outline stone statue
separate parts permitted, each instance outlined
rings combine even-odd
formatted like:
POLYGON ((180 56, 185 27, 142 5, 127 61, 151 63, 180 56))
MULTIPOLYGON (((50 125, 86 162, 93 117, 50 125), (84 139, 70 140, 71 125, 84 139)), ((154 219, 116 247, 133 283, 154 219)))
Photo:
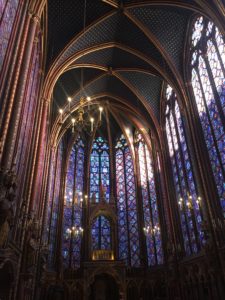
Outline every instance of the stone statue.
POLYGON ((9 231, 12 224, 12 222, 14 214, 14 206, 15 192, 17 187, 14 173, 10 170, 8 171, 4 170, 0 170, 0 248, 4 247, 5 244, 7 240, 9 231))

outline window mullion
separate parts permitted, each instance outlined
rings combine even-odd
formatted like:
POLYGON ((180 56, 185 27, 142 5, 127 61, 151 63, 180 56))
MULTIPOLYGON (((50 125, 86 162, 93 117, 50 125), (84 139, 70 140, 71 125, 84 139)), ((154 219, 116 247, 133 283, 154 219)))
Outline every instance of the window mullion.
MULTIPOLYGON (((185 163, 183 155, 182 147, 179 134, 177 122, 177 119, 175 115, 174 109, 173 108, 172 112, 175 128, 178 144, 178 148, 179 150, 182 163, 183 166, 184 178, 186 186, 188 188, 188 192, 191 196, 191 191, 187 177, 187 171, 185 165, 185 163)), ((196 222, 194 214, 194 209, 188 209, 187 207, 187 211, 189 210, 193 224, 193 225, 195 236, 196 243, 199 249, 200 249, 199 241, 198 232, 196 224, 196 222)), ((190 201, 189 198, 188 201, 190 201)), ((189 196, 188 194, 187 196, 189 196)), ((193 206, 193 203, 192 204, 193 206)))
MULTIPOLYGON (((209 123, 211 128, 211 131, 214 143, 214 146, 216 150, 217 154, 217 158, 218 158, 223 176, 225 179, 225 173, 221 159, 220 153, 217 144, 217 140, 215 136, 214 129, 212 125, 212 123, 209 112, 205 97, 204 92, 202 85, 202 84, 199 72, 198 73, 198 68, 196 71, 196 75, 197 74, 200 86, 203 99, 203 100, 205 107, 208 120, 209 123)), ((210 147, 211 149, 211 146, 210 147)))
MULTIPOLYGON (((151 196, 149 184, 149 178, 147 162, 146 153, 145 143, 143 143, 144 154, 145 168, 146 178, 147 184, 148 196, 150 212, 151 223, 152 225, 152 230, 154 229, 154 225, 155 225, 153 220, 152 205, 151 200, 151 196)), ((154 247, 154 253, 156 265, 158 263, 157 254, 156 243, 155 236, 153 233, 152 236, 154 247)))
POLYGON ((98 169, 99 173, 99 183, 98 188, 99 202, 101 201, 100 196, 101 196, 100 193, 100 187, 102 183, 101 178, 101 158, 102 152, 98 151, 99 165, 99 171, 98 169))
MULTIPOLYGON (((173 148, 174 158, 176 166, 176 169, 178 180, 180 191, 181 196, 184 200, 185 198, 183 192, 181 181, 180 182, 179 170, 177 159, 177 157, 174 144, 172 132, 171 126, 169 118, 168 117, 168 122, 170 133, 172 146, 173 148)), ((186 231, 187 231, 188 245, 191 252, 193 252, 192 250, 192 246, 191 242, 189 229, 187 217, 186 212, 185 202, 184 204, 183 206, 183 210, 182 207, 179 207, 181 218, 182 219, 182 214, 184 215, 186 231)), ((182 220, 181 221, 181 228, 182 226, 182 220)))
POLYGON ((216 50, 217 54, 220 64, 224 77, 225 77, 225 70, 223 62, 219 51, 217 43, 215 41, 215 36, 214 39, 212 39, 213 44, 216 50))
POLYGON ((124 147, 122 151, 123 155, 123 163, 124 177, 125 193, 126 212, 127 229, 128 246, 128 259, 130 267, 131 265, 131 255, 130 246, 131 248, 130 241, 129 219, 128 217, 129 211, 127 195, 127 180, 125 164, 126 164, 125 152, 125 148, 124 147))
POLYGON ((225 133, 225 118, 221 104, 220 99, 215 83, 211 68, 209 63, 207 55, 201 57, 205 60, 205 62, 207 71, 208 73, 209 79, 211 86, 212 90, 216 103, 221 120, 222 126, 223 126, 223 130, 225 133))

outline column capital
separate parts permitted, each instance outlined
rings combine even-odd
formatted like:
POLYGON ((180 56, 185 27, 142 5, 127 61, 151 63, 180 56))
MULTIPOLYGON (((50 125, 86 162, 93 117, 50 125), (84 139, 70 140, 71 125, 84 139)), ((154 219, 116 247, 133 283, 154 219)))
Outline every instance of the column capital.
POLYGON ((40 20, 41 20, 39 15, 37 14, 36 13, 36 12, 31 9, 28 9, 28 14, 32 20, 36 23, 39 23, 40 25, 40 20))

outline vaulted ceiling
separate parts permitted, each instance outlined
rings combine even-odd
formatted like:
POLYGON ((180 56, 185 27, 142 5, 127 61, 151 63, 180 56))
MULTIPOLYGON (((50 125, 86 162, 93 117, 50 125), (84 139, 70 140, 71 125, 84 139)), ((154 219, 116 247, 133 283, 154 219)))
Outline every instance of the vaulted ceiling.
POLYGON ((121 1, 103 0, 48 0, 48 48, 46 66, 47 70, 64 66, 63 70, 55 85, 53 93, 53 123, 59 107, 64 107, 67 103, 67 97, 71 96, 75 105, 80 98, 81 68, 83 68, 84 87, 85 93, 93 98, 97 95, 107 96, 109 100, 113 102, 115 98, 119 98, 131 105, 142 110, 143 114, 149 117, 155 126, 160 125, 160 102, 163 80, 167 81, 176 88, 182 87, 184 83, 184 52, 186 47, 188 26, 194 14, 201 9, 195 1, 162 1, 149 1, 127 0, 121 1))

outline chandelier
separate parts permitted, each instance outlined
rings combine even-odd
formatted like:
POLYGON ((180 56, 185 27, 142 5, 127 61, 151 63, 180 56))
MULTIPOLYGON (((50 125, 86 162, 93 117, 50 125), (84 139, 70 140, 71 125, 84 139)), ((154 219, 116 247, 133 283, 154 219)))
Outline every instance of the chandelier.
POLYGON ((155 227, 149 226, 143 227, 144 234, 147 236, 152 236, 157 234, 160 233, 160 227, 157 225, 153 226, 155 227))
POLYGON ((75 238, 83 234, 83 230, 84 231, 82 227, 80 226, 72 226, 71 228, 67 228, 66 232, 67 236, 67 239, 73 238, 74 237, 75 238))
MULTIPOLYGON (((83 130, 87 132, 87 133, 91 135, 95 127, 96 130, 101 124, 102 118, 103 108, 102 106, 94 105, 91 104, 91 97, 87 97, 81 96, 79 102, 78 109, 75 113, 71 114, 71 104, 72 98, 68 96, 68 108, 71 119, 70 122, 70 126, 72 130, 72 133, 76 133, 75 132, 79 133, 83 130), (99 115, 95 116, 98 111, 99 115)), ((60 122, 62 125, 63 121, 63 114, 64 112, 62 108, 59 109, 60 118, 60 122)))
MULTIPOLYGON (((81 68, 81 73, 80 88, 81 94, 79 102, 78 109, 75 114, 71 114, 71 106, 72 98, 70 97, 67 98, 68 102, 68 108, 70 117, 71 115, 70 126, 72 130, 72 133, 76 133, 75 132, 79 133, 83 130, 84 130, 90 135, 92 135, 93 130, 99 126, 100 126, 102 119, 103 106, 98 106, 97 110, 99 110, 99 116, 100 117, 94 118, 94 116, 96 117, 96 105, 91 105, 91 100, 92 100, 90 96, 85 97, 84 85, 83 86, 84 81, 84 77, 83 68, 81 68)), ((85 34, 86 26, 86 9, 87 5, 86 0, 84 0, 83 23, 83 31, 85 34)), ((59 109, 60 118, 60 122, 62 125, 63 117, 63 112, 64 112, 62 108, 59 109)))

